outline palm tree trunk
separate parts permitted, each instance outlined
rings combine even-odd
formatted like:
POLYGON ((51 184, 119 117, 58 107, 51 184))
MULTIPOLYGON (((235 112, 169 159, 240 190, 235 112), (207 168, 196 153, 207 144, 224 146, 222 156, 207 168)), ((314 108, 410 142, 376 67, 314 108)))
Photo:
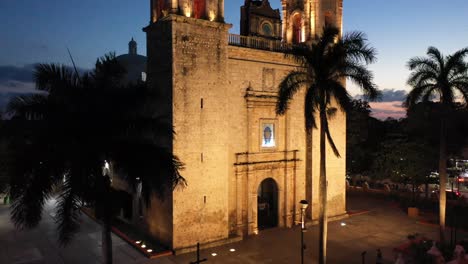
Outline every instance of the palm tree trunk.
POLYGON ((320 114, 320 166, 319 189, 319 247, 319 264, 326 264, 327 248, 327 191, 326 168, 326 160, 325 137, 325 120, 326 116, 325 109, 321 109, 320 114))
POLYGON ((439 164, 439 185, 440 183, 439 192, 439 212, 440 234, 440 241, 443 245, 445 242, 445 235, 446 201, 446 194, 447 172, 446 168, 447 150, 446 125, 445 114, 443 113, 441 118, 440 137, 440 141, 439 164))
POLYGON ((108 264, 112 264, 112 247, 111 228, 110 217, 106 216, 104 216, 104 220, 102 228, 102 245, 103 263, 108 264))
MULTIPOLYGON (((313 202, 312 188, 313 182, 312 184, 313 179, 312 174, 312 129, 306 129, 306 165, 305 163, 306 169, 306 200, 311 202, 312 200, 313 202)), ((312 219, 312 206, 309 206, 306 210, 306 215, 308 218, 312 219)))
POLYGON ((112 212, 110 198, 111 193, 110 188, 110 180, 108 176, 104 176, 107 178, 104 180, 103 201, 103 208, 102 212, 103 212, 102 236, 101 241, 102 239, 102 255, 104 264, 112 264, 113 262, 111 230, 111 226, 112 212))

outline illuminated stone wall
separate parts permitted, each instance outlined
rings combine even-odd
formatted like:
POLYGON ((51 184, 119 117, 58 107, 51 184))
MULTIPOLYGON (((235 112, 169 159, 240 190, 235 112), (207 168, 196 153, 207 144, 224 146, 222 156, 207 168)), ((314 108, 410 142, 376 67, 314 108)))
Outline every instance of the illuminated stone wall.
MULTIPOLYGON (((306 197, 306 144, 304 128, 303 90, 294 98, 286 115, 277 117, 275 113, 276 95, 279 83, 289 71, 296 69, 296 65, 281 53, 233 46, 228 46, 228 30, 230 26, 226 24, 169 13, 165 18, 147 27, 148 84, 160 93, 159 114, 163 114, 174 127, 176 134, 162 139, 187 166, 182 173, 189 185, 185 188, 176 190, 163 201, 154 198, 150 210, 146 212, 147 228, 151 234, 177 251, 193 248, 197 242, 204 244, 225 240, 234 235, 241 236, 258 233, 257 218, 257 190, 263 179, 272 178, 278 187, 278 226, 292 227, 300 212, 298 206, 299 200, 310 199, 313 219, 318 217, 318 196, 319 154, 318 129, 313 132, 311 198, 306 197), (274 126, 275 147, 262 147, 262 126, 266 123, 274 126)), ((327 172, 329 184, 329 216, 345 215, 345 138, 346 122, 344 113, 338 113, 336 118, 330 122, 331 131, 342 157, 338 159, 327 148, 327 172)), ((177 3, 182 6, 185 2, 181 0, 177 3)))

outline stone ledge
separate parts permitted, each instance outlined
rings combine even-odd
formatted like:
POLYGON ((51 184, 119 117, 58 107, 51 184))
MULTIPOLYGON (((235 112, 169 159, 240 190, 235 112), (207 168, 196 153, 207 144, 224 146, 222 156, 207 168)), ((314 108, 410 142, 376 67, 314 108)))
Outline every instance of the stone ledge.
MULTIPOLYGON (((216 247, 223 245, 232 243, 242 241, 242 237, 240 236, 235 236, 233 237, 229 237, 225 239, 215 241, 206 243, 200 244, 200 250, 216 247)), ((173 250, 175 255, 183 254, 191 252, 195 252, 197 250, 197 246, 195 245, 193 246, 175 249, 173 250)))

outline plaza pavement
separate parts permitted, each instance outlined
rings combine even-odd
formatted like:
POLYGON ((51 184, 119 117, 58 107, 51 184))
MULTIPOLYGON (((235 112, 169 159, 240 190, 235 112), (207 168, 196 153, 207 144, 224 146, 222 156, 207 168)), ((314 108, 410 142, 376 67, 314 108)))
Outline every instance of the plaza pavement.
MULTIPOLYGON (((396 246, 406 242, 406 237, 410 234, 419 233, 431 238, 437 238, 438 231, 437 227, 433 226, 418 224, 415 219, 408 218, 404 212, 387 202, 359 196, 353 196, 348 199, 348 210, 354 211, 369 210, 368 213, 353 216, 342 221, 329 223, 328 256, 328 263, 350 264, 355 263, 361 263, 361 252, 366 251, 366 263, 375 263, 376 251, 379 247, 382 251, 385 263, 394 263, 394 256, 392 249, 396 246), (345 222, 347 226, 341 226, 341 222, 345 222)), ((100 226, 83 214, 81 229, 71 244, 64 248, 57 246, 55 228, 53 221, 53 202, 49 202, 46 207, 42 222, 37 229, 20 231, 15 230, 9 220, 9 210, 5 205, 0 205, 0 264, 34 264, 83 263, 87 264, 102 263, 100 243, 100 226)), ((283 264, 300 263, 300 228, 290 229, 276 228, 263 231, 258 235, 250 237, 242 241, 209 249, 201 250, 201 257, 209 259, 206 263, 232 264, 237 263, 241 264, 262 263, 283 264), (232 253, 229 249, 236 249, 232 253), (218 256, 211 256, 214 252, 218 256)), ((153 264, 188 264, 196 259, 196 254, 192 253, 149 260, 113 234, 114 263, 119 264, 153 264)), ((317 255, 317 248, 318 226, 311 226, 305 234, 305 241, 307 246, 304 263, 309 264, 316 263, 317 255)))

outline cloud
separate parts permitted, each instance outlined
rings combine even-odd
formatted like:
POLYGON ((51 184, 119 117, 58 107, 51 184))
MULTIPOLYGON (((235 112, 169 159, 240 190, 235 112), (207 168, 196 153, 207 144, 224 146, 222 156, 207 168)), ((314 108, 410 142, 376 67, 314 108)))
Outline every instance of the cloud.
POLYGON ((36 64, 29 64, 21 67, 14 66, 10 65, 4 65, 0 66, 0 110, 4 111, 6 106, 11 99, 17 96, 26 94, 30 94, 35 92, 35 85, 33 81, 33 71, 36 64))
POLYGON ((369 104, 371 107, 372 111, 371 115, 376 118, 383 120, 389 118, 389 117, 397 119, 404 118, 406 115, 406 110, 403 106, 401 101, 393 101, 389 102, 370 102, 369 104))
POLYGON ((23 82, 11 80, 9 80, 4 82, 0 82, 0 96, 2 96, 2 94, 9 93, 31 93, 35 92, 35 84, 32 82, 23 82))
POLYGON ((0 66, 0 84, 4 84, 8 82, 14 81, 19 82, 33 82, 33 71, 36 64, 30 64, 22 67, 19 67, 10 65, 6 65, 0 66))
MULTIPOLYGON (((11 65, 0 65, 0 111, 4 110, 10 99, 17 96, 27 94, 37 93, 38 92, 35 88, 35 82, 34 84, 33 74, 34 70, 38 63, 30 64, 19 67, 11 65)), ((78 67, 77 71, 81 74, 89 71, 78 67)))
MULTIPOLYGON (((388 102, 403 101, 406 99, 407 93, 405 90, 387 89, 385 89, 380 92, 382 92, 382 96, 380 100, 380 102, 388 102)), ((357 99, 366 99, 364 95, 360 94, 362 95, 358 95, 354 97, 357 99)))
MULTIPOLYGON (((403 101, 405 101, 407 94, 406 90, 389 89, 385 89, 380 92, 382 92, 382 96, 378 102, 370 102, 369 104, 371 107, 372 111, 371 115, 376 118, 383 120, 389 118, 389 117, 397 119, 404 118, 406 115, 406 109, 402 105, 403 101)), ((356 99, 361 99, 366 100, 365 96, 361 94, 354 97, 356 99)))

